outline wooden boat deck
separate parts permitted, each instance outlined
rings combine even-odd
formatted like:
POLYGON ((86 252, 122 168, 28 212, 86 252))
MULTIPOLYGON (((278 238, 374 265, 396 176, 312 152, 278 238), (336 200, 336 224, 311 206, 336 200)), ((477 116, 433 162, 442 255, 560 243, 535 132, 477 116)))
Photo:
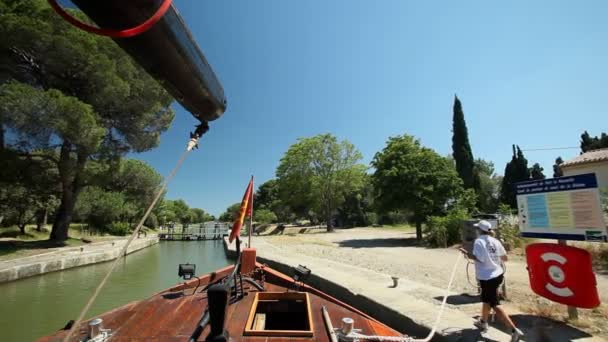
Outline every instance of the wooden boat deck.
MULTIPOLYGON (((201 286, 196 293, 192 294, 198 282, 196 278, 188 282, 159 293, 139 302, 134 302, 98 316, 103 319, 103 328, 111 329, 112 334, 111 341, 187 341, 196 327, 207 306, 207 293, 199 291, 202 286, 231 273, 232 265, 216 272, 201 277, 201 286)), ((232 341, 247 341, 254 342, 271 341, 275 342, 290 341, 304 342, 309 341, 331 341, 320 309, 325 305, 335 329, 341 326, 341 318, 348 317, 353 318, 355 322, 354 327, 367 335, 402 336, 399 333, 363 313, 312 287, 302 285, 299 290, 309 294, 314 332, 313 337, 299 337, 243 336, 244 331, 257 289, 250 284, 244 283, 245 297, 228 306, 226 328, 232 341)), ((266 291, 275 292, 284 292, 289 288, 293 288, 294 283, 293 279, 267 267, 257 264, 256 270, 250 275, 258 281, 262 280, 266 291)), ((73 334, 73 341, 85 340, 88 321, 81 323, 79 333, 73 334)), ((44 337, 38 341, 61 341, 68 331, 62 330, 51 336, 44 337)), ((198 339, 204 341, 210 329, 208 324, 198 339)))

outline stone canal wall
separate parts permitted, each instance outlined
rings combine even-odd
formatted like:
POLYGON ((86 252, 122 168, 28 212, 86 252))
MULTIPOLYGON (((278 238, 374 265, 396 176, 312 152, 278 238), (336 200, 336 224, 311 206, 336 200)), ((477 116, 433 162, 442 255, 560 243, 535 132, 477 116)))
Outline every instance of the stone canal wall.
MULTIPOLYGON (((109 261, 117 258, 127 239, 122 239, 95 243, 74 247, 59 248, 53 251, 45 253, 17 259, 4 261, 0 262, 0 283, 11 281, 42 274, 91 264, 109 261)), ((158 235, 136 239, 131 243, 127 250, 127 254, 131 253, 156 244, 159 242, 158 235)))

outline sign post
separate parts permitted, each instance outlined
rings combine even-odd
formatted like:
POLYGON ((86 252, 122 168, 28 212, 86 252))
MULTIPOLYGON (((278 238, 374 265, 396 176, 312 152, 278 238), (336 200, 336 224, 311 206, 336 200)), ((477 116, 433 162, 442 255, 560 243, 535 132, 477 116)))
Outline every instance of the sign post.
MULTIPOLYGON (((515 184, 521 237, 558 239, 558 245, 567 246, 567 240, 602 242, 607 242, 608 238, 603 212, 601 208, 599 190, 595 174, 584 174, 541 180, 533 180, 515 184)), ((558 283, 564 281, 565 276, 559 265, 552 265, 548 272, 553 275, 552 279, 558 283)), ((570 319, 578 319, 578 314, 576 306, 568 305, 568 314, 570 319)), ((548 289, 559 289, 558 293, 564 289, 571 290, 567 288, 558 288, 551 284, 546 284, 548 289)), ((570 297, 575 294, 569 293, 565 297, 570 297)))

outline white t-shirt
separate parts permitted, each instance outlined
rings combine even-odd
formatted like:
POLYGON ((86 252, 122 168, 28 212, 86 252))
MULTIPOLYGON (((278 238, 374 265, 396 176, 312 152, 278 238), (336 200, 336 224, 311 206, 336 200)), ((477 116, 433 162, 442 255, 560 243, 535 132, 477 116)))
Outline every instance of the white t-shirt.
POLYGON ((501 263, 501 256, 506 255, 506 251, 500 241, 489 235, 482 235, 475 240, 473 250, 473 254, 476 258, 475 264, 476 268, 477 279, 482 280, 488 280, 499 276, 504 272, 501 263))

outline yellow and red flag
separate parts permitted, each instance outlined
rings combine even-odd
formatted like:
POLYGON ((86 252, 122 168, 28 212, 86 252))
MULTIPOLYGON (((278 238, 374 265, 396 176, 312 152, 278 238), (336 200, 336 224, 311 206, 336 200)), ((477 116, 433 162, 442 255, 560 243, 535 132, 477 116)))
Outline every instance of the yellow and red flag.
POLYGON ((230 243, 239 236, 245 217, 252 215, 253 190, 253 176, 248 185, 245 193, 243 197, 240 209, 237 217, 233 224, 232 230, 229 239, 230 243))

